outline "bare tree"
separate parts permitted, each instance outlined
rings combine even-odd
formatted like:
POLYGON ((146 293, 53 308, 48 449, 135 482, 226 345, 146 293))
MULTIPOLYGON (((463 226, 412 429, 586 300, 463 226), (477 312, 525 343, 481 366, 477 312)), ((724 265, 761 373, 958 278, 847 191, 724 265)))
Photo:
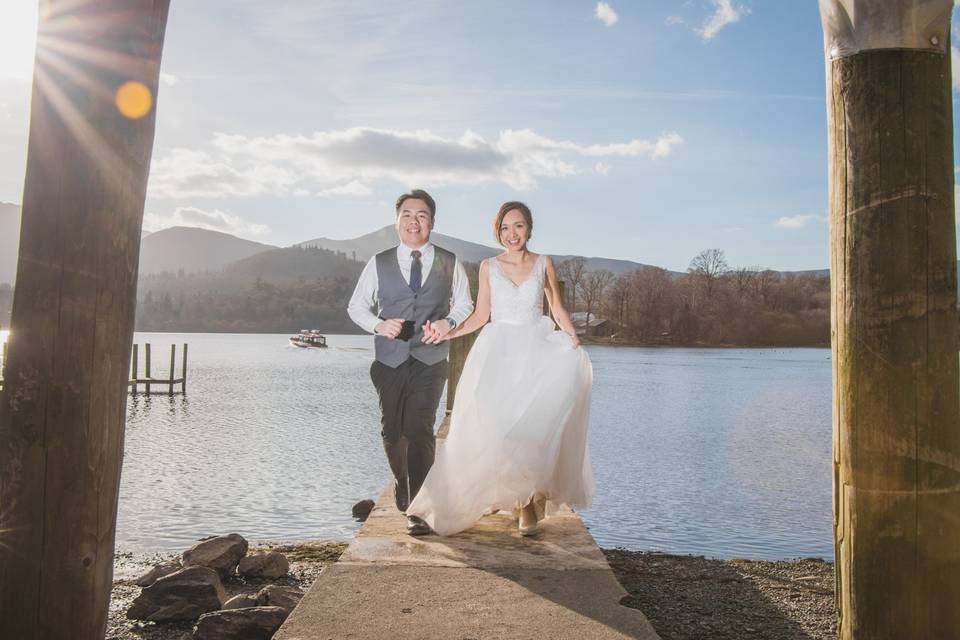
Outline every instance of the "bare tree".
POLYGON ((578 289, 582 283, 585 271, 586 260, 582 257, 577 256, 566 260, 560 263, 557 267, 558 279, 565 281, 565 288, 568 293, 569 312, 576 312, 576 297, 578 289))
POLYGON ((609 289, 609 294, 607 300, 607 315, 616 319, 618 331, 623 331, 625 324, 628 311, 633 295, 633 291, 631 285, 631 273, 623 273, 616 277, 609 289))
POLYGON ((674 290, 676 286, 673 278, 665 269, 647 266, 630 273, 631 303, 628 319, 633 335, 643 340, 649 340, 658 336, 674 311, 674 290))
POLYGON ((587 314, 587 327, 591 318, 591 313, 599 307, 603 299, 606 290, 614 280, 614 274, 607 270, 598 270, 584 273, 579 289, 582 298, 583 298, 587 314))
POLYGON ((756 281, 761 268, 758 267, 741 267, 731 272, 738 297, 742 300, 754 294, 756 289, 756 281))
POLYGON ((698 282, 702 283, 708 298, 712 295, 715 283, 721 276, 729 271, 729 267, 723 249, 705 249, 691 260, 688 271, 698 282))

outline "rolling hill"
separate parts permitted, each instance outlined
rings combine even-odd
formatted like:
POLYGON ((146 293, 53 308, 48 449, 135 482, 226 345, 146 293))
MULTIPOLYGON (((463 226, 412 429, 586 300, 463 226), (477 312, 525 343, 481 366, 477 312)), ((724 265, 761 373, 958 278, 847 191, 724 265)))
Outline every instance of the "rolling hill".
POLYGON ((261 252, 278 249, 274 246, 247 240, 222 232, 190 227, 172 227, 149 234, 141 240, 140 275, 146 275, 167 272, 176 273, 182 269, 186 273, 214 272, 238 261, 261 252))
MULTIPOLYGON (((388 225, 376 231, 353 239, 343 240, 334 240, 322 237, 300 243, 297 246, 323 248, 334 251, 339 251, 364 262, 375 254, 397 244, 397 234, 394 225, 388 225)), ((451 251, 463 261, 476 263, 500 253, 501 249, 468 241, 438 233, 432 233, 431 238, 432 243, 451 251)), ((635 270, 645 264, 626 260, 592 257, 587 257, 586 270, 606 269, 618 274, 635 270)), ((551 255, 556 264, 574 256, 568 255, 551 255)))

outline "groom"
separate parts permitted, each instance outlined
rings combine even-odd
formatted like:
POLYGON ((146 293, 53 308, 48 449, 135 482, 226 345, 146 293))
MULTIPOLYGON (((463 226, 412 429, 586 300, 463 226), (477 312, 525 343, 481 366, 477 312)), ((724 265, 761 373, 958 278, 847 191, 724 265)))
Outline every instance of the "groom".
MULTIPOLYGON (((448 343, 440 340, 473 312, 473 305, 464 268, 454 254, 429 242, 436 211, 435 201, 427 192, 417 189, 401 195, 396 201, 396 228, 401 244, 373 256, 365 266, 348 306, 348 313, 356 324, 375 335, 375 359, 369 372, 380 401, 383 446, 394 477, 396 506, 403 513, 420 488, 434 460, 435 444, 434 426, 438 404, 448 373, 448 343)), ((418 517, 409 516, 406 529, 412 536, 430 533, 430 527, 418 517)))

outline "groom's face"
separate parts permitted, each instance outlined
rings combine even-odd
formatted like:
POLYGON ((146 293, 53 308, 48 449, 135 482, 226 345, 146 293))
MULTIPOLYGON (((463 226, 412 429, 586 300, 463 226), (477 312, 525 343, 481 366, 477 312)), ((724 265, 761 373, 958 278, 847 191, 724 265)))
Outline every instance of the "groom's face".
POLYGON ((403 202, 397 215, 397 230, 401 242, 411 248, 419 248, 428 242, 432 228, 432 218, 427 203, 422 200, 414 198, 408 198, 403 202))

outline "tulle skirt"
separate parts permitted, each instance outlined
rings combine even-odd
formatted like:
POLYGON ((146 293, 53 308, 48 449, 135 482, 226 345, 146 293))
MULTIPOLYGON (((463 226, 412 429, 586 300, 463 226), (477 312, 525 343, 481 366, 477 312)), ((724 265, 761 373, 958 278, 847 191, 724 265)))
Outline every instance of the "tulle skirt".
POLYGON ((593 492, 593 479, 587 440, 593 365, 584 349, 573 349, 569 335, 554 330, 554 324, 546 315, 536 322, 525 323, 491 322, 482 329, 467 358, 457 388, 448 437, 438 449, 435 462, 406 514, 422 517, 439 535, 451 535, 471 527, 483 514, 495 510, 514 510, 527 503, 535 494, 547 499, 547 512, 562 504, 574 507, 589 506, 593 492))

